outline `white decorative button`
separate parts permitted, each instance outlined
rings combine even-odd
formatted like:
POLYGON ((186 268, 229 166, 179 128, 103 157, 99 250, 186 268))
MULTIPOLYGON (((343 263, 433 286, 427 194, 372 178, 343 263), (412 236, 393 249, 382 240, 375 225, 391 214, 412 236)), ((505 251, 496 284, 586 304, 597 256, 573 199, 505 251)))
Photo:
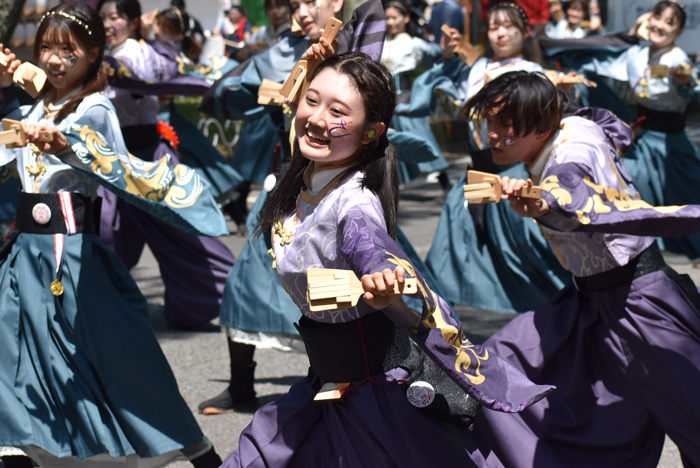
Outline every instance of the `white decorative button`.
POLYGON ((409 402, 412 405, 419 408, 423 408, 429 406, 434 401, 435 395, 435 391, 432 385, 423 381, 416 381, 408 387, 406 395, 409 402))
POLYGON ((276 176, 273 174, 268 174, 264 180, 263 185, 263 187, 267 192, 271 192, 274 188, 276 184, 276 176))
POLYGON ((44 225, 50 221, 51 217, 51 210, 46 204, 42 203, 38 203, 33 207, 32 212, 33 219, 39 224, 44 225))

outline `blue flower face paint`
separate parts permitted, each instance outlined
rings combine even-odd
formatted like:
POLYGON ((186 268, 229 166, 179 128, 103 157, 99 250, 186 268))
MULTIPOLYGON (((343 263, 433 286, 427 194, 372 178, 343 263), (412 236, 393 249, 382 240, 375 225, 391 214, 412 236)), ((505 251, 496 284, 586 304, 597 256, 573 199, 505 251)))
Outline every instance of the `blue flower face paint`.
POLYGON ((347 122, 343 119, 341 119, 340 122, 331 123, 330 125, 332 126, 329 131, 330 136, 333 138, 340 138, 345 137, 350 135, 349 128, 352 122, 347 122))

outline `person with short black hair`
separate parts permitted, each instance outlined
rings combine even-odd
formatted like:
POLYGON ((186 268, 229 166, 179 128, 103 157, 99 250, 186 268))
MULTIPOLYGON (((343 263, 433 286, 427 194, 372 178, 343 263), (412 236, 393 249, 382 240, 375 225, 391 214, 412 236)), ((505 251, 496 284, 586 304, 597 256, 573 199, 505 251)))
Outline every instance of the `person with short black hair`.
MULTIPOLYGON (((437 277, 443 295, 451 302, 501 312, 524 312, 545 302, 569 281, 568 276, 548 247, 545 239, 537 226, 513 215, 506 204, 491 206, 471 204, 465 209, 464 193, 461 188, 466 181, 466 173, 462 174, 446 197, 438 229, 426 261, 437 277)), ((418 77, 414 83, 408 115, 431 115, 435 110, 437 101, 435 90, 439 89, 462 105, 488 82, 509 71, 543 71, 542 67, 529 57, 532 47, 531 31, 527 15, 521 7, 512 3, 500 3, 493 6, 487 16, 488 40, 484 57, 478 59, 470 66, 454 53, 454 47, 460 43, 461 37, 454 29, 450 37, 443 37, 443 55, 445 61, 418 77)), ((512 167, 495 164, 489 147, 485 122, 468 118, 468 150, 471 158, 470 169, 511 176, 525 177, 526 172, 521 163, 512 167)), ((403 112, 400 104, 397 108, 398 115, 403 112)))
POLYGON ((667 434, 677 444, 687 467, 700 464, 700 445, 696 429, 700 420, 700 404, 694 393, 700 385, 700 295, 689 277, 679 275, 665 264, 653 236, 686 234, 700 230, 700 206, 653 207, 642 201, 620 157, 632 142, 632 130, 607 110, 585 108, 563 119, 561 94, 541 73, 511 72, 491 81, 467 103, 464 114, 486 121, 494 160, 499 164, 522 162, 528 167, 530 179, 502 178, 504 197, 516 214, 537 221, 562 265, 573 274, 574 282, 543 306, 519 316, 485 342, 485 347, 525 372, 532 381, 555 385, 557 390, 522 413, 506 418, 493 412, 482 412, 477 428, 491 432, 491 442, 507 466, 518 468, 569 466, 624 467, 656 467, 667 434), (514 191, 537 183, 543 192, 540 199, 519 198, 514 191))

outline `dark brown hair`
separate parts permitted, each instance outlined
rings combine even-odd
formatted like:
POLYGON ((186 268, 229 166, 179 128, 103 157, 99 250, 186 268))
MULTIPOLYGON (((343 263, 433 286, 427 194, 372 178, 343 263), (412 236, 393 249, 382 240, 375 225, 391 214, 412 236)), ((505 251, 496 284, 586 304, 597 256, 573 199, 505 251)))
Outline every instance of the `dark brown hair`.
MULTIPOLYGON (((72 48, 77 43, 89 53, 92 49, 98 48, 97 57, 88 69, 82 84, 83 88, 74 94, 60 110, 54 120, 57 124, 75 110, 85 97, 103 90, 107 84, 107 79, 102 69, 105 45, 105 32, 102 21, 95 10, 82 3, 61 4, 51 10, 43 19, 39 26, 33 51, 33 59, 38 62, 43 43, 63 43, 72 48), (53 12, 59 12, 76 17, 82 24, 68 17, 58 14, 49 14, 53 12)), ((45 100, 52 95, 54 88, 47 80, 38 97, 45 100)))
POLYGON ((114 3, 117 13, 124 16, 129 23, 136 21, 136 27, 134 32, 136 39, 141 39, 140 28, 140 20, 142 12, 139 0, 100 0, 97 5, 96 10, 99 13, 104 5, 108 3, 114 3))
POLYGON ((582 10, 584 14, 583 17, 583 21, 590 21, 590 8, 588 0, 572 0, 567 9, 567 11, 573 7, 578 7, 578 9, 582 10))
POLYGON ((563 113, 559 92, 552 82, 543 74, 538 72, 532 73, 521 71, 514 71, 502 75, 487 84, 465 104, 464 112, 467 117, 479 122, 489 117, 494 118, 504 126, 512 126, 516 136, 520 137, 525 136, 533 132, 542 133, 548 131, 554 132, 559 128, 563 113))
POLYGON ((652 13, 655 16, 660 16, 667 8, 671 8, 679 21, 679 28, 683 28, 686 22, 686 13, 685 8, 675 1, 667 0, 663 0, 654 6, 652 13))
MULTIPOLYGON (((523 35, 524 39, 522 51, 523 57, 530 61, 534 56, 534 42, 528 33, 528 19, 523 9, 517 5, 510 3, 498 3, 490 9, 487 17, 486 26, 488 30, 491 19, 495 17, 498 13, 503 13, 507 20, 513 24, 523 35)), ((485 40, 484 55, 487 57, 493 57, 493 51, 488 40, 485 40)))
MULTIPOLYGON (((316 68, 311 81, 322 71, 329 68, 351 79, 363 101, 367 125, 382 122, 389 129, 396 104, 396 92, 393 78, 384 65, 373 62, 366 54, 359 52, 350 52, 326 59, 316 68)), ((364 147, 361 159, 354 168, 365 173, 361 185, 376 194, 382 206, 388 234, 395 238, 398 206, 399 184, 397 156, 393 146, 389 143, 386 132, 364 147)), ((311 162, 300 153, 298 143, 295 139, 293 154, 289 169, 269 197, 261 213, 260 221, 255 231, 256 235, 266 232, 278 221, 283 221, 296 209, 296 200, 304 184, 303 173, 311 162)))
POLYGON ((160 27, 166 32, 172 36, 175 36, 179 34, 185 35, 189 29, 189 15, 183 11, 176 7, 172 7, 158 13, 155 20, 160 22, 160 27))

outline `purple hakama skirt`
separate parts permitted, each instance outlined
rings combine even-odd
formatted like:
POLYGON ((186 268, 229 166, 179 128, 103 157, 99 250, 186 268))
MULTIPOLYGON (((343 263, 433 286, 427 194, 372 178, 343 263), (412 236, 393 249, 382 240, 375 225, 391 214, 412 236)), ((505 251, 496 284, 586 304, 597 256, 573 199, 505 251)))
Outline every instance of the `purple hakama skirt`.
MULTIPOLYGON (((119 256, 129 270, 138 263, 145 244, 149 246, 159 264, 162 278, 165 285, 165 295, 164 316, 169 326, 182 329, 196 328, 218 316, 227 275, 235 263, 235 258, 228 248, 218 239, 185 232, 131 205, 100 186, 99 194, 103 199, 101 214, 100 235, 102 242, 119 256)), ((153 161, 164 157, 166 153, 171 153, 171 165, 179 163, 169 146, 162 142, 159 142, 131 152, 142 160, 153 161)))
POLYGON ((656 468, 660 457, 666 433, 678 446, 686 466, 700 466, 700 314, 697 307, 698 294, 690 279, 667 268, 642 276, 620 287, 594 292, 579 292, 574 285, 568 286, 544 306, 514 319, 485 343, 487 348, 520 369, 534 382, 555 385, 558 389, 543 400, 520 413, 509 415, 482 410, 475 425, 508 467, 538 467, 656 468))
POLYGON ((455 466, 464 467, 503 467, 496 455, 488 449, 476 431, 466 431, 457 426, 432 417, 412 406, 407 400, 405 386, 400 384, 409 376, 403 368, 395 368, 375 378, 377 382, 366 382, 348 390, 340 400, 313 401, 321 386, 320 380, 313 372, 292 387, 287 395, 260 408, 255 414, 251 423, 241 434, 238 448, 226 458, 222 468, 247 467, 253 468, 312 467, 334 468, 399 467, 406 468, 455 466))

